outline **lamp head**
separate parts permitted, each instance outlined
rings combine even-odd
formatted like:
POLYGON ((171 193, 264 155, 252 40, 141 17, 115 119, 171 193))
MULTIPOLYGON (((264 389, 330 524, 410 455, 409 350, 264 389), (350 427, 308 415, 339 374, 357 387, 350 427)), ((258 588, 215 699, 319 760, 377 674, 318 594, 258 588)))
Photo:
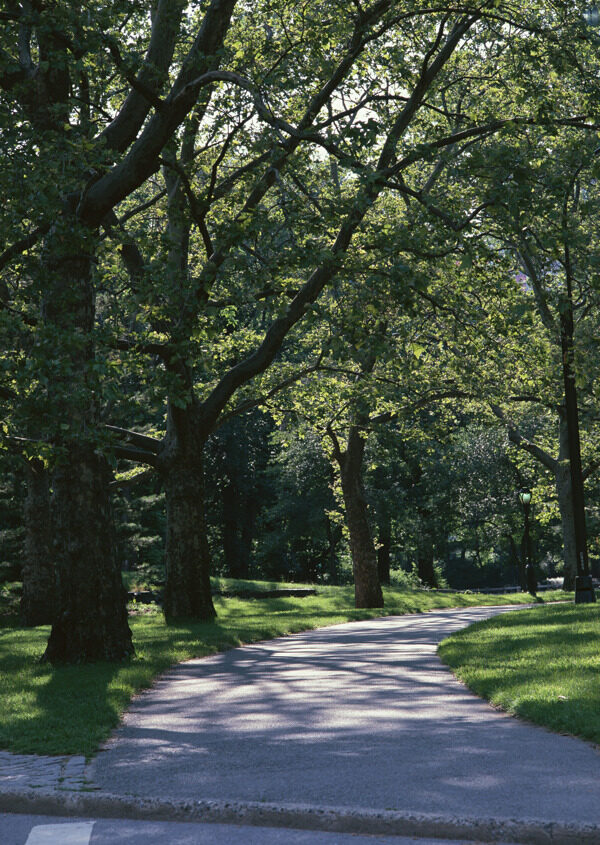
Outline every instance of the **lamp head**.
POLYGON ((523 488, 519 493, 519 498, 522 505, 526 506, 530 504, 532 496, 531 490, 523 488))

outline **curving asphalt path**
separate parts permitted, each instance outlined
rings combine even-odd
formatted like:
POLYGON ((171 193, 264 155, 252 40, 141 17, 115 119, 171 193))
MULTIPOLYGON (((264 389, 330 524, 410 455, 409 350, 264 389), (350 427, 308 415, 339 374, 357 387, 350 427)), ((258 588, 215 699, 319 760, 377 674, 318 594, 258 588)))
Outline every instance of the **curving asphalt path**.
POLYGON ((471 623, 514 608, 471 608, 438 611, 334 626, 240 648, 178 665, 132 703, 123 725, 91 765, 88 775, 100 789, 113 794, 150 798, 230 801, 385 811, 470 818, 488 818, 584 824, 600 829, 600 752, 589 744, 526 724, 496 710, 467 691, 436 657, 437 644, 447 635, 471 623))

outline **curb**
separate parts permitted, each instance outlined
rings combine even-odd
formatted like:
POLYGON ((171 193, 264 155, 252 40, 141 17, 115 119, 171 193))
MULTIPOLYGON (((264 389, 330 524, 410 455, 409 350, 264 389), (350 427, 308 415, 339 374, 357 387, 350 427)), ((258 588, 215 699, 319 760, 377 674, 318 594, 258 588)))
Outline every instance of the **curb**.
POLYGON ((66 792, 30 790, 15 792, 0 792, 0 812, 44 815, 83 816, 154 821, 180 821, 260 826, 359 834, 456 839, 484 842, 508 842, 526 845, 578 845, 582 843, 600 844, 600 825, 492 818, 464 818, 351 807, 340 808, 303 805, 209 800, 187 801, 125 797, 103 792, 66 792))

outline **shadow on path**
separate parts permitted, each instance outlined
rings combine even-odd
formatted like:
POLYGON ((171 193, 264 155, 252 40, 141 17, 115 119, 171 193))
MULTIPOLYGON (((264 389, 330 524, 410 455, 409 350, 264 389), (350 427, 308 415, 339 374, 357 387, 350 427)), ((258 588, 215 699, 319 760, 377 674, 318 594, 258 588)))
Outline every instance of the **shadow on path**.
POLYGON ((522 723, 495 710, 468 692, 441 663, 435 653, 440 640, 461 627, 501 611, 497 608, 471 608, 350 623, 236 649, 215 656, 182 664, 162 677, 153 689, 136 699, 122 727, 91 767, 95 782, 108 791, 158 797, 207 798, 389 809, 453 815, 587 822, 600 822, 600 754, 588 744, 522 723))

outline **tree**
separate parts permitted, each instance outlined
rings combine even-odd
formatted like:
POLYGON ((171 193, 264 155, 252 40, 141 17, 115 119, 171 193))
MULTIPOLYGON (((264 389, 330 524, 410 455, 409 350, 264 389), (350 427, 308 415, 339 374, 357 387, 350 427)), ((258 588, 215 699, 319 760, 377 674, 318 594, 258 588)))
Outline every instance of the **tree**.
MULTIPOLYGON (((342 269, 355 235, 381 196, 402 188, 404 177, 445 150, 489 135, 512 119, 505 106, 486 100, 488 112, 503 112, 495 122, 478 110, 448 128, 424 119, 423 114, 447 113, 444 96, 462 80, 467 62, 484 71, 511 39, 509 26, 498 6, 430 9, 378 0, 365 9, 359 3, 324 22, 320 3, 300 17, 283 2, 254 9, 234 0, 213 0, 194 17, 181 3, 158 2, 148 22, 143 4, 88 4, 98 30, 68 4, 11 3, 6 13, 0 81, 5 113, 17 127, 15 138, 33 166, 33 189, 16 203, 26 213, 12 219, 0 265, 18 266, 24 284, 18 298, 34 313, 26 359, 37 380, 22 405, 28 439, 51 444, 60 590, 59 611, 46 652, 47 660, 119 659, 132 652, 122 591, 111 547, 108 446, 101 432, 103 398, 110 384, 110 357, 100 353, 98 264, 102 232, 114 232, 137 285, 138 306, 126 316, 145 325, 122 343, 122 348, 160 356, 167 372, 167 433, 161 441, 126 432, 128 456, 157 466, 165 486, 168 512, 166 609, 169 616, 212 617, 202 489, 203 451, 208 436, 229 412, 236 392, 276 364, 287 338, 342 269), (198 329, 224 325, 220 304, 215 322, 210 296, 248 289, 249 265, 241 268, 240 253, 262 247, 273 219, 285 218, 291 195, 300 221, 315 217, 316 237, 286 250, 273 278, 282 283, 289 258, 294 271, 265 312, 263 331, 244 335, 238 345, 205 344, 199 361, 198 329), (143 254, 122 230, 129 200, 153 178, 163 164, 169 205, 168 242, 162 252, 162 277, 147 269, 143 254), (323 205, 304 188, 308 162, 323 161, 323 151, 331 157, 331 188, 323 205), (194 222, 205 254, 189 275, 188 233, 194 222), (237 148, 229 103, 241 110, 249 130, 237 148), (281 185, 280 203, 268 204, 281 185), (202 151, 189 147, 201 136, 202 151)), ((524 31, 542 29, 540 3, 513 22, 524 31)), ((263 301, 254 285, 251 298, 263 301)))
MULTIPOLYGON (((17 256, 44 235, 44 248, 31 272, 34 285, 41 293, 34 362, 40 389, 31 398, 29 415, 36 429, 49 403, 52 411, 50 437, 56 450, 53 483, 57 563, 59 574, 59 606, 45 656, 50 662, 121 658, 133 652, 127 620, 124 593, 114 560, 108 487, 111 472, 105 457, 97 452, 98 385, 94 336, 95 288, 94 267, 99 228, 115 207, 157 169, 157 156, 197 101, 201 83, 196 80, 218 65, 217 54, 228 29, 235 0, 215 0, 207 8, 195 39, 162 105, 158 102, 166 82, 181 24, 184 4, 164 1, 155 6, 147 51, 139 70, 123 61, 117 33, 132 22, 118 3, 114 20, 102 4, 90 4, 88 24, 77 8, 64 4, 9 4, 0 84, 11 115, 23 126, 23 142, 36 166, 44 169, 54 157, 62 170, 57 186, 49 185, 48 203, 30 206, 26 217, 34 231, 8 247, 2 258, 17 256), (104 107, 105 48, 110 52, 119 74, 127 78, 129 90, 124 102, 111 85, 107 101, 114 115, 107 123, 104 107), (93 129, 97 118, 104 124, 101 132, 93 129), (92 75, 98 67, 102 71, 93 86, 92 75)), ((36 173, 37 184, 46 184, 49 172, 36 173)), ((140 7, 134 8, 133 21, 140 20, 140 7)))
MULTIPOLYGON (((384 192, 389 168, 395 166, 396 151, 421 104, 461 40, 477 20, 477 16, 460 18, 452 28, 444 17, 434 27, 426 21, 423 34, 424 54, 417 81, 411 81, 412 92, 397 110, 381 109, 380 123, 356 134, 351 155, 318 134, 317 117, 332 101, 332 94, 352 96, 359 103, 335 113, 324 125, 330 129, 339 120, 338 136, 341 141, 362 107, 371 102, 370 81, 355 73, 365 52, 372 66, 381 61, 374 48, 398 22, 387 3, 377 3, 369 10, 346 18, 336 33, 337 43, 330 62, 323 64, 321 54, 312 74, 295 91, 300 110, 295 123, 272 117, 255 92, 250 104, 268 129, 266 146, 250 147, 251 158, 232 162, 233 176, 217 185, 218 169, 229 148, 235 128, 229 125, 218 154, 208 159, 212 175, 207 196, 195 193, 194 180, 203 175, 185 171, 196 155, 181 148, 179 160, 166 163, 178 176, 169 189, 169 248, 166 263, 178 267, 179 288, 168 291, 167 343, 123 342, 123 346, 160 354, 170 375, 167 433, 163 441, 153 441, 129 431, 114 429, 123 439, 116 452, 122 457, 146 461, 158 468, 164 480, 168 507, 166 613, 171 618, 193 615, 205 618, 214 615, 208 587, 209 558, 202 513, 202 452, 210 432, 237 409, 227 409, 238 390, 274 365, 288 335, 342 267, 354 235, 377 198, 384 192), (297 226, 307 215, 305 168, 294 168, 295 155, 303 166, 302 149, 314 144, 333 151, 350 173, 342 204, 327 196, 329 211, 320 222, 317 255, 311 269, 298 264, 298 247, 292 238, 286 270, 293 268, 293 287, 276 288, 267 313, 271 324, 248 344, 248 334, 242 331, 240 346, 229 345, 237 363, 213 353, 214 344, 207 344, 211 354, 198 357, 197 326, 213 326, 212 335, 224 330, 221 312, 210 311, 231 292, 231 273, 240 267, 239 249, 260 255, 277 254, 270 235, 275 220, 285 215, 288 198, 302 196, 297 226), (205 255, 193 277, 180 269, 189 266, 191 220, 198 226, 205 255), (280 189, 281 201, 269 208, 266 198, 280 189), (182 219, 184 193, 192 217, 182 219), (377 137, 377 153, 373 156, 372 143, 377 137), (287 169, 290 182, 284 182, 287 169)), ((254 88, 247 79, 225 71, 209 77, 245 92, 254 88)), ((257 293, 245 267, 245 289, 264 312, 262 286, 257 293)), ((382 94, 383 103, 393 105, 396 98, 382 94)), ((133 257, 139 268, 144 265, 143 257, 133 257)), ((187 142, 202 128, 195 126, 187 142)), ((268 262, 260 271, 270 271, 268 262)))

